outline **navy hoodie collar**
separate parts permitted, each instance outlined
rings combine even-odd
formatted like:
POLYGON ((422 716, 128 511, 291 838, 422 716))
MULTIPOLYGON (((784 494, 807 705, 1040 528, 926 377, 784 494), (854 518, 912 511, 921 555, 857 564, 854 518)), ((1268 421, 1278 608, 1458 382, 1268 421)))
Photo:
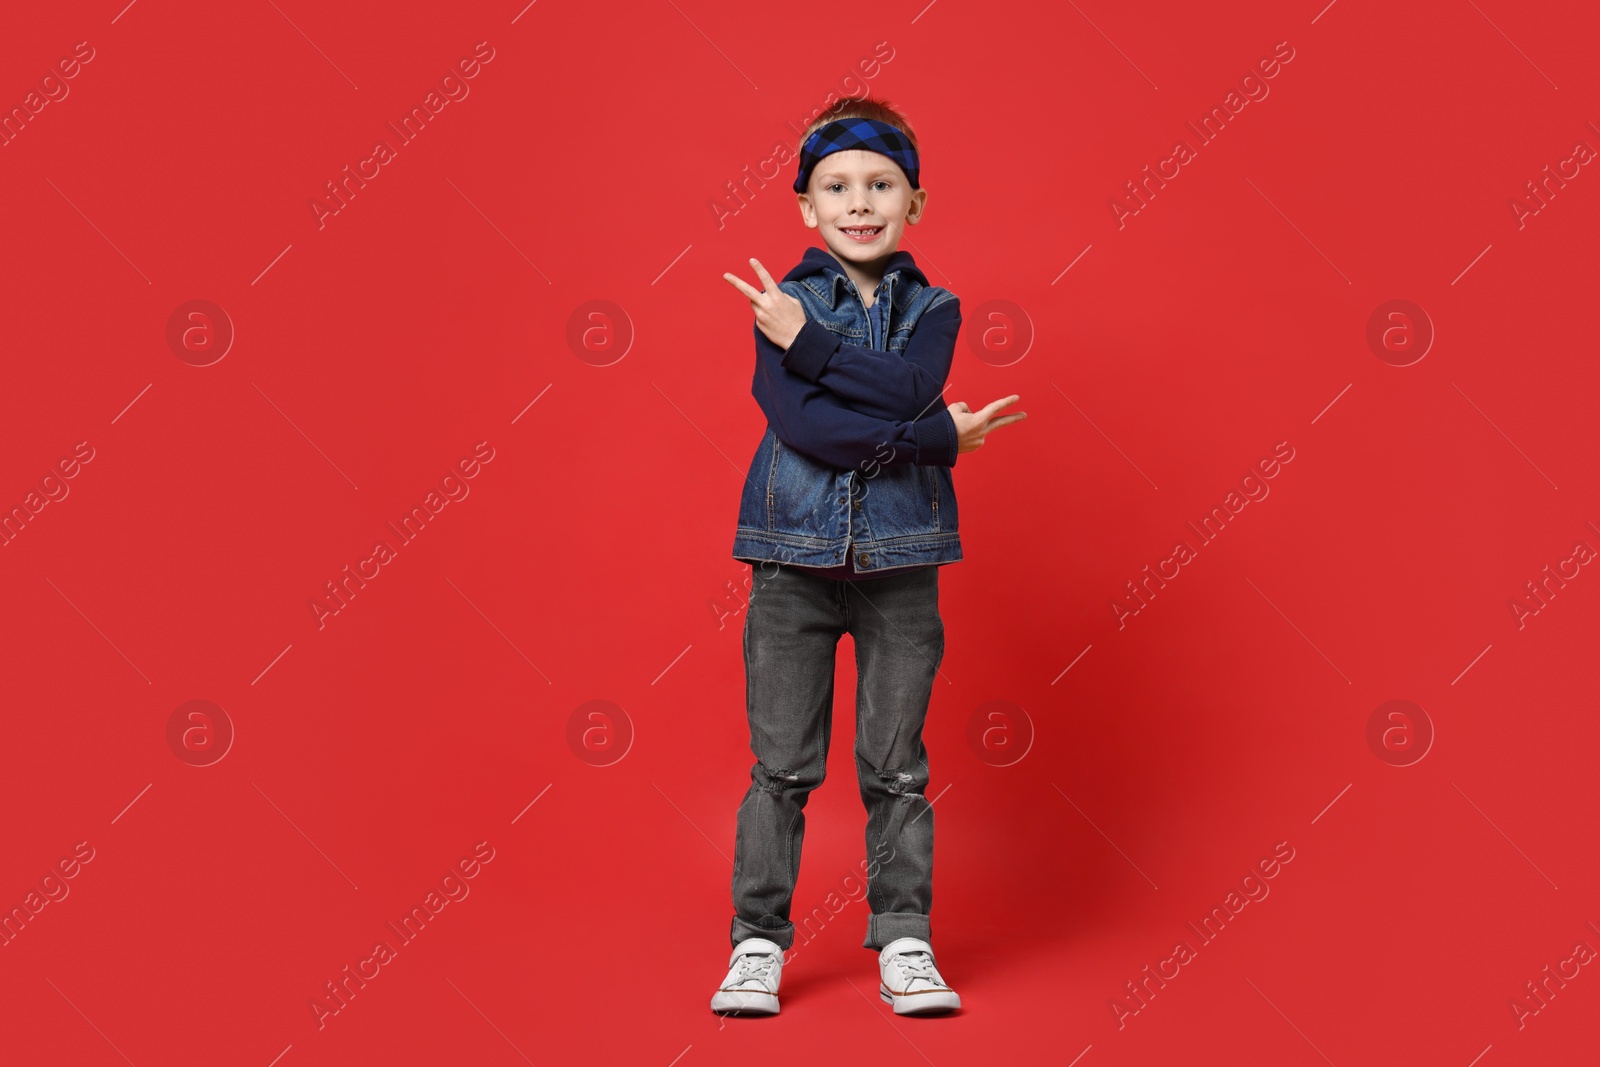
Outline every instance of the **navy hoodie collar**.
MULTIPOLYGON (((781 281, 817 279, 819 283, 810 286, 820 293, 825 285, 830 307, 837 307, 840 291, 849 280, 836 258, 826 249, 813 246, 807 248, 800 262, 781 281)), ((911 254, 901 248, 892 254, 885 265, 884 279, 897 272, 916 278, 925 286, 931 283, 916 265, 911 254)))

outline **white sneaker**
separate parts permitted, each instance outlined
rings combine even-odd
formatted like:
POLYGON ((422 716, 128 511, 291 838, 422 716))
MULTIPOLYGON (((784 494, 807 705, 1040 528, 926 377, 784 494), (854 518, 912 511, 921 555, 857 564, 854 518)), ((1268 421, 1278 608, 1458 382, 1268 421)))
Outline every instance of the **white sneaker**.
POLYGON ((946 984, 937 970, 929 943, 918 938, 902 937, 891 942, 882 949, 879 958, 881 979, 880 998, 893 1005, 895 1014, 910 1014, 951 1010, 960 1007, 960 996, 946 984))
POLYGON ((730 958, 730 971, 710 1003, 713 1011, 776 1014, 780 1010, 777 996, 783 962, 783 951, 776 943, 764 938, 749 938, 737 943, 730 958))

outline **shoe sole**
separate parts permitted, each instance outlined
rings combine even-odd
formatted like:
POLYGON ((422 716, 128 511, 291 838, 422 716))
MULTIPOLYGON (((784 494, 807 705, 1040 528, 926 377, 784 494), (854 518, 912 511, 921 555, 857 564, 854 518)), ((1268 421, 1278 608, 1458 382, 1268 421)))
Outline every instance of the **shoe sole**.
POLYGON ((711 1009, 716 1012, 742 1012, 758 1014, 777 1014, 779 1010, 778 998, 771 994, 748 991, 720 991, 711 999, 711 1009))
POLYGON ((953 991, 906 994, 897 996, 891 993, 886 986, 880 985, 879 995, 882 1000, 892 1005, 896 1015, 935 1013, 957 1009, 960 1005, 960 996, 953 991))

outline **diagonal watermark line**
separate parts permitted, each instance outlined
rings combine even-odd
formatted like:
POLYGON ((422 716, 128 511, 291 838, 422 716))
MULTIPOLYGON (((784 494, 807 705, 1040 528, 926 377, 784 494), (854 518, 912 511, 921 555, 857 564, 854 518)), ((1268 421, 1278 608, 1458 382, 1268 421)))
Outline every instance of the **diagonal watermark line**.
POLYGON ((1492 248, 1492 244, 1484 246, 1486 247, 1468 264, 1466 268, 1452 280, 1450 284, 1454 285, 1492 248))
POLYGON ((1123 850, 1112 841, 1097 825, 1072 801, 1059 786, 1052 782, 1052 784, 1063 797, 1068 800, 1068 803, 1072 805, 1086 821, 1088 821, 1107 841, 1109 843, 1119 852, 1128 863, 1150 883, 1154 889, 1159 889, 1159 887, 1131 860, 1123 850))
POLYGON ((154 784, 149 782, 133 799, 110 821, 114 824, 145 794, 154 784))
POLYGON ((1559 889, 1556 885, 1502 830, 1461 790, 1453 781, 1452 784, 1457 790, 1492 827, 1548 882, 1552 885, 1552 888, 1559 889))
POLYGON ((707 441, 729 464, 736 472, 740 473, 741 479, 746 479, 747 475, 740 471, 738 464, 731 460, 691 418, 669 397, 657 386, 652 382, 652 387, 666 399, 692 427, 696 429, 707 441))
POLYGON ((263 676, 293 647, 291 642, 266 666, 250 683, 252 686, 258 683, 263 676))
POLYGON ((473 1002, 464 993, 456 984, 445 975, 445 979, 468 1004, 499 1034, 506 1043, 521 1055, 524 1060, 529 1063, 531 1067, 533 1063, 519 1047, 515 1045, 505 1033, 473 1002))
POLYGON ((934 804, 947 792, 953 787, 953 783, 947 783, 945 787, 933 798, 927 798, 927 805, 905 825, 911 825, 932 809, 934 804))
POLYGON ((306 434, 261 390, 259 386, 252 382, 252 384, 263 397, 311 446, 354 488, 359 490, 359 488, 306 434))
POLYGON ((1451 685, 1454 686, 1477 661, 1492 648, 1492 643, 1485 647, 1463 670, 1456 678, 1452 680, 1451 685))
POLYGON ((553 382, 547 384, 534 399, 529 402, 510 422, 514 425, 544 394, 553 384, 553 382))
POLYGON ((1338 673, 1346 680, 1347 684, 1353 684, 1351 681, 1301 630, 1257 587, 1246 576, 1245 579, 1258 593, 1271 606, 1288 622, 1313 649, 1317 651, 1320 656, 1338 673))
POLYGON ((951 280, 949 274, 934 263, 931 255, 923 248, 915 244, 908 236, 904 236, 904 225, 897 232, 901 233, 903 245, 909 250, 913 252, 919 265, 925 265, 925 274, 930 272, 930 277, 941 277, 947 280, 951 280))
POLYGON ((760 89, 712 40, 671 0, 667 0, 674 8, 707 42, 714 49, 755 89, 760 89))
POLYGON ((1160 488, 1127 456, 1123 450, 1112 441, 1075 403, 1052 381, 1052 385, 1097 432, 1111 444, 1114 449, 1148 482, 1156 489, 1160 488))
POLYGON ((309 838, 300 827, 296 824, 253 781, 252 784, 275 810, 316 850, 339 873, 351 884, 355 890, 360 888, 328 857, 326 853, 309 838))
POLYGON ((650 685, 654 685, 692 648, 692 644, 685 647, 651 682, 650 685))
POLYGON ((1083 657, 1083 653, 1095 647, 1092 645, 1084 645, 1082 653, 1078 653, 1077 656, 1072 657, 1072 662, 1063 667, 1060 673, 1050 680, 1050 685, 1054 685, 1067 676, 1067 672, 1073 669, 1083 657))
POLYGON ((127 657, 125 653, 112 642, 99 627, 94 624, 81 609, 80 609, 46 576, 45 579, 58 593, 71 606, 82 616, 87 623, 99 633, 102 638, 128 662, 130 666, 146 680, 147 684, 153 684, 149 678, 127 657))
POLYGON ((144 394, 154 385, 150 383, 124 407, 110 422, 114 425, 144 394))
POLYGON ((733 862, 721 848, 691 819, 683 811, 653 780, 651 783, 685 820, 702 835, 713 848, 733 867, 733 862))
POLYGON ((547 784, 533 800, 527 805, 510 821, 515 824, 549 789, 553 784, 553 782, 547 784))
POLYGON ((1478 12, 1506 41, 1515 50, 1551 85, 1553 89, 1558 89, 1555 83, 1501 30, 1472 0, 1467 0, 1478 12))
POLYGON ((96 1024, 73 1002, 46 976, 45 979, 85 1020, 119 1055, 131 1065, 133 1061, 114 1044, 96 1024))
POLYGON ((1290 220, 1286 214, 1246 177, 1246 182, 1287 222, 1330 266, 1346 280, 1347 284, 1353 284, 1352 280, 1344 274, 1322 250, 1316 246, 1304 232, 1290 220))
POLYGON ((504 240, 537 272, 550 284, 554 284, 544 273, 490 218, 447 177, 445 179, 451 186, 504 240))
POLYGON ((1310 822, 1314 824, 1345 794, 1354 784, 1349 782, 1340 792, 1310 822))
POLYGON ((502 638, 511 647, 537 672, 546 678, 547 684, 554 683, 545 675, 499 627, 472 601, 466 595, 453 581, 446 576, 446 580, 468 604, 474 608, 480 615, 502 638))
MULTIPOLYGON (((885 1015, 880 1010, 877 1014, 886 1021, 897 1034, 932 1066, 933 1062, 920 1047, 915 1044, 893 1020, 893 1013, 885 1015)), ((873 1001, 852 981, 847 976, 845 980, 869 1005, 873 1005, 873 1001)))
POLYGON ((1150 83, 1153 89, 1159 88, 1154 81, 1127 56, 1125 52, 1113 42, 1109 36, 1104 33, 1074 2, 1074 8, 1106 41, 1131 66, 1150 83))
POLYGON ((74 208, 105 241, 125 259, 134 270, 150 284, 154 284, 121 249, 113 243, 110 239, 86 214, 46 177, 45 179, 60 196, 74 208))
POLYGON ((1056 684, 1092 647, 1092 645, 1086 645, 1085 649, 1080 652, 1066 668, 1052 680, 1051 685, 1056 684))
POLYGON ((1246 976, 1245 979, 1251 986, 1285 1021, 1327 1062, 1332 1066, 1333 1062, 1309 1038, 1299 1027, 1295 1024, 1246 976))
POLYGON ((1092 248, 1092 244, 1086 246, 1056 277, 1050 284, 1054 285, 1092 248))
POLYGON ((1349 383, 1324 408, 1311 421, 1312 425, 1325 414, 1353 385, 1353 383, 1349 383))
POLYGON ((692 243, 684 248, 651 282, 652 286, 656 284, 692 247, 692 243))
POLYGON ((284 248, 250 283, 253 287, 292 247, 292 242, 284 248))
POLYGON ((359 91, 359 87, 309 38, 272 0, 266 0, 306 41, 334 69, 351 84, 352 88, 359 91))
POLYGON ((1453 381, 1452 385, 1467 401, 1511 446, 1554 488, 1559 488, 1506 434, 1463 392, 1453 381))

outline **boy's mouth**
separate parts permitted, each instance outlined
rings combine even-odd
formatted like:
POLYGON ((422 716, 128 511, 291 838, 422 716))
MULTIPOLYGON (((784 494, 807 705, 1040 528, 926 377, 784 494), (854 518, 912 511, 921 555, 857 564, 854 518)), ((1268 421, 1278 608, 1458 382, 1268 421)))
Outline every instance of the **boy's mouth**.
POLYGON ((885 227, 880 226, 872 226, 870 227, 840 227, 841 231, 848 237, 860 243, 869 243, 877 239, 885 227))

